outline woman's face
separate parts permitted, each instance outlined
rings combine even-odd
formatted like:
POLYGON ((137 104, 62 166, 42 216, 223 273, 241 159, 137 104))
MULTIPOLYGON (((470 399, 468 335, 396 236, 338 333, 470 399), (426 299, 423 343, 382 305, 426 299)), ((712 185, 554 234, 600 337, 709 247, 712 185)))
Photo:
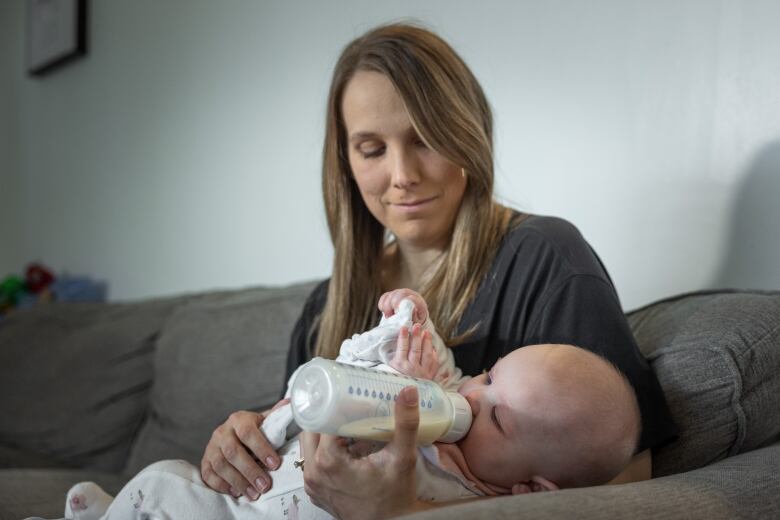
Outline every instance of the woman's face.
POLYGON ((342 113, 346 128, 348 156, 353 175, 364 202, 374 217, 395 235, 400 244, 418 249, 444 249, 448 244, 454 221, 465 193, 466 181, 459 167, 425 145, 414 129, 401 99, 391 82, 383 74, 359 70, 347 84, 342 101, 342 113))

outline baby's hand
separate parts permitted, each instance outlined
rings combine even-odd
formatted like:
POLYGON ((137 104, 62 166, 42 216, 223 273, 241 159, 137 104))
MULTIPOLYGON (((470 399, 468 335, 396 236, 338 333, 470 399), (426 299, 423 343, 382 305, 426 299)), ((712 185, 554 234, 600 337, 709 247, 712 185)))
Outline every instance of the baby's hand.
POLYGON ((414 305, 414 310, 412 320, 413 323, 424 323, 427 318, 428 314, 427 304, 420 294, 410 289, 403 288, 384 293, 380 298, 378 303, 378 307, 385 317, 389 317, 395 314, 402 300, 407 299, 411 300, 414 305))
POLYGON ((438 358, 432 343, 430 333, 422 330, 422 326, 418 322, 412 326, 411 333, 405 326, 400 329, 394 357, 388 364, 403 374, 424 379, 433 379, 439 368, 438 358))

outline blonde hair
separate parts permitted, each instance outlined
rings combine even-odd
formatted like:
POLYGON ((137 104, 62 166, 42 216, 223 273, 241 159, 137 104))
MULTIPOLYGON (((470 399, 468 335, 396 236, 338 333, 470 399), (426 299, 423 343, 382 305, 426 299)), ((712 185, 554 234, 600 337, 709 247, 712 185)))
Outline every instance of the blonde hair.
POLYGON ((455 344, 463 338, 455 336, 458 322, 481 282, 509 225, 513 212, 493 201, 492 115, 483 91, 473 74, 450 46, 435 34, 419 26, 405 23, 379 26, 346 45, 335 67, 328 100, 323 155, 322 186, 329 230, 334 247, 333 267, 325 308, 320 316, 315 355, 334 358, 343 339, 371 327, 379 317, 375 306, 382 291, 381 267, 386 246, 385 229, 368 210, 352 177, 348 158, 346 130, 341 111, 343 93, 350 79, 359 71, 379 72, 391 81, 404 103, 414 128, 426 145, 462 168, 467 179, 467 185, 447 249, 429 269, 420 291, 445 342, 455 344))

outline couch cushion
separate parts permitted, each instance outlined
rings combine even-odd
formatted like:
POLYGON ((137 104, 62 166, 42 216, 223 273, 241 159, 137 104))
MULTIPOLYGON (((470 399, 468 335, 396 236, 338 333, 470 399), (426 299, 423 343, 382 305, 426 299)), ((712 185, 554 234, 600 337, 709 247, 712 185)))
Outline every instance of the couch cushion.
POLYGON ((66 492, 75 484, 82 481, 91 481, 96 483, 111 495, 115 495, 126 481, 117 475, 87 470, 39 469, 0 469, 0 520, 17 520, 31 516, 38 516, 46 518, 59 518, 64 515, 66 492))
POLYGON ((132 475, 153 461, 178 458, 199 464, 204 448, 214 429, 235 410, 264 409, 275 403, 282 389, 285 364, 292 328, 302 309, 304 302, 317 283, 306 283, 283 288, 245 290, 203 298, 178 307, 166 324, 158 341, 150 413, 133 448, 126 472, 132 475))
POLYGON ((11 314, 0 323, 0 459, 1 467, 28 467, 35 466, 86 467, 109 471, 120 471, 124 466, 134 437, 144 416, 151 384, 154 340, 175 300, 158 300, 136 304, 51 304, 11 314))
POLYGON ((780 445, 775 445, 724 460, 704 468, 689 472, 625 485, 613 485, 568 489, 558 491, 499 497, 488 500, 465 501, 459 505, 435 509, 401 517, 397 520, 441 520, 464 519, 474 520, 521 519, 548 520, 571 519, 621 519, 664 520, 674 519, 697 520, 780 519, 780 476, 776 470, 780 461, 780 445))
POLYGON ((729 456, 769 444, 780 437, 780 410, 777 405, 780 388, 780 292, 719 291, 687 294, 652 304, 629 314, 629 321, 642 351, 650 362, 663 388, 672 413, 680 429, 680 438, 654 451, 653 470, 654 476, 666 475, 698 468, 729 456))

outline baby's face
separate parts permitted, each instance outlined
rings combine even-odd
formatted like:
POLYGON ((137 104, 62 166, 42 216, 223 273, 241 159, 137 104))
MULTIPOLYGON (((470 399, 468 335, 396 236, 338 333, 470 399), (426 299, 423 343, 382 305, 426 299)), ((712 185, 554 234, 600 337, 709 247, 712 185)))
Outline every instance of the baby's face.
POLYGON ((538 418, 545 413, 545 407, 553 405, 546 398, 547 384, 541 375, 540 364, 545 362, 544 345, 519 348, 500 360, 487 372, 464 383, 457 391, 465 397, 472 407, 473 419, 471 428, 467 435, 458 443, 471 470, 478 478, 489 483, 507 488, 530 477, 532 472, 531 461, 544 432, 535 431, 532 425, 540 423, 538 418))
POLYGON ((513 486, 538 476, 558 484, 573 485, 578 482, 607 482, 622 470, 636 448, 641 420, 633 389, 614 367, 593 353, 570 345, 536 345, 519 348, 497 362, 490 371, 466 382, 458 390, 471 404, 473 415, 472 428, 459 444, 468 465, 475 476, 488 483, 509 489, 513 486))

